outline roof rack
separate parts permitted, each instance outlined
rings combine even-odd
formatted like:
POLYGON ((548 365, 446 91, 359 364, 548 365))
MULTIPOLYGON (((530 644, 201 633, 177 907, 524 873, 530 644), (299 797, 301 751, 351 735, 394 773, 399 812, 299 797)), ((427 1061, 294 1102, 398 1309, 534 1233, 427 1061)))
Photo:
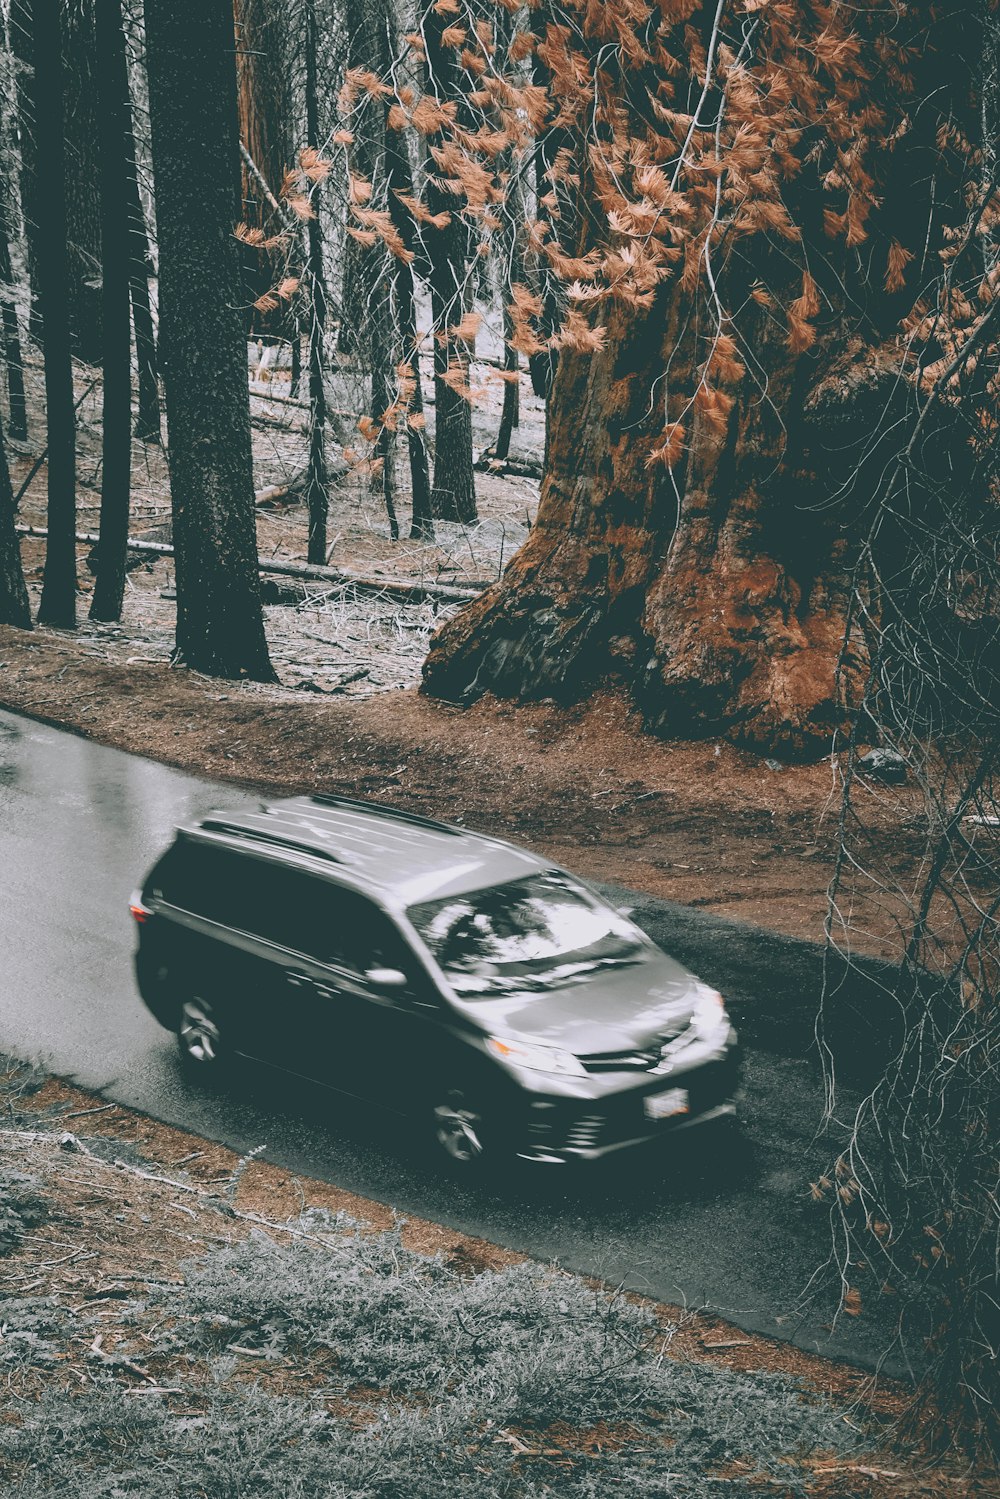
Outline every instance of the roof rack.
POLYGON ((254 842, 290 849, 308 856, 336 863, 342 862, 336 853, 328 849, 316 846, 307 841, 269 830, 250 827, 223 819, 210 818, 201 822, 194 832, 222 833, 228 836, 247 839, 254 842))
POLYGON ((373 816, 399 821, 422 827, 453 836, 463 836, 466 830, 459 827, 428 818, 420 814, 395 808, 382 803, 365 801, 328 793, 317 793, 310 796, 309 801, 320 806, 357 810, 373 816))

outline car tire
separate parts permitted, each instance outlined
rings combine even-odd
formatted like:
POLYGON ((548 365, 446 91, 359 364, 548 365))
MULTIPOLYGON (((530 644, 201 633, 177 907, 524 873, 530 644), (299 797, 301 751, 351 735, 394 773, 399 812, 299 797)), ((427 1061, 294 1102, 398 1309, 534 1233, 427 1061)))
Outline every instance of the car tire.
POLYGON ((181 1005, 177 1020, 176 1033, 183 1066, 193 1075, 202 1076, 217 1075, 223 1071, 228 1058, 228 1052, 216 1007, 199 995, 190 995, 181 1005))
POLYGON ((438 1156, 453 1170, 465 1175, 479 1174, 496 1165, 498 1154, 481 1110, 460 1091, 452 1090, 432 1104, 430 1111, 431 1137, 438 1156))

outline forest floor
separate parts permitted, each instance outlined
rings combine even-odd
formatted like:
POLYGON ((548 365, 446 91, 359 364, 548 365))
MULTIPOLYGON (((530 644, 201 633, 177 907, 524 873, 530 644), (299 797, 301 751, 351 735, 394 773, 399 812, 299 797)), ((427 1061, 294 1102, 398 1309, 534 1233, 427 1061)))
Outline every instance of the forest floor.
POLYGON ((140 1488, 151 1499, 187 1492, 251 1492, 260 1496, 451 1492, 485 1499, 501 1491, 581 1495, 609 1487, 709 1499, 738 1491, 837 1496, 986 1496, 991 1477, 885 1448, 886 1427, 906 1408, 907 1388, 740 1331, 708 1316, 625 1296, 419 1219, 399 1220, 380 1205, 229 1151, 0 1058, 0 1266, 6 1294, 0 1352, 1 1479, 31 1499, 59 1492, 140 1488))
MULTIPOLYGON (((821 939, 839 839, 842 767, 835 759, 812 765, 783 765, 719 742, 663 742, 648 737, 625 698, 610 692, 569 710, 550 701, 520 707, 487 698, 464 710, 419 696, 417 687, 430 634, 455 603, 401 602, 397 596, 343 584, 293 585, 290 600, 265 606, 265 623, 280 686, 222 682, 170 666, 175 611, 172 557, 147 561, 129 572, 122 624, 101 626, 85 618, 93 580, 80 544, 80 627, 74 632, 0 630, 0 703, 99 740, 204 775, 278 793, 325 791, 378 799, 528 844, 578 872, 800 937, 821 939)), ((343 475, 330 493, 330 564, 376 583, 438 583, 469 590, 494 580, 527 533, 537 506, 537 480, 487 473, 477 476, 480 518, 476 526, 438 525, 435 541, 390 540, 385 511, 362 477, 343 475)), ((855 877, 840 901, 853 947, 891 956, 899 949, 899 918, 910 900, 924 845, 923 800, 912 785, 895 788, 864 782, 856 794, 873 866, 855 877)), ((305 462, 305 410, 280 395, 288 387, 251 379, 257 491, 293 482, 305 462)), ((99 513, 100 391, 82 367, 79 371, 79 529, 95 531, 99 513)), ((134 444, 132 536, 169 521, 169 489, 164 452, 157 444, 134 444)), ((307 522, 302 504, 275 502, 257 511, 260 556, 302 562, 307 522)), ((522 381, 522 418, 513 449, 523 468, 540 463, 544 434, 543 408, 522 381)), ((502 392, 485 364, 473 370, 486 395, 474 409, 474 440, 481 451, 495 434, 502 392)), ((43 463, 21 500, 20 521, 44 526, 46 470, 43 463)), ((40 590, 45 541, 25 535, 21 549, 34 605, 40 590)), ((345 368, 330 391, 346 439, 357 378, 345 368)), ((29 474, 35 450, 31 442, 11 453, 15 491, 29 474)), ((38 389, 41 370, 31 367, 28 389, 38 389)), ((31 436, 43 431, 40 413, 33 411, 31 436)))

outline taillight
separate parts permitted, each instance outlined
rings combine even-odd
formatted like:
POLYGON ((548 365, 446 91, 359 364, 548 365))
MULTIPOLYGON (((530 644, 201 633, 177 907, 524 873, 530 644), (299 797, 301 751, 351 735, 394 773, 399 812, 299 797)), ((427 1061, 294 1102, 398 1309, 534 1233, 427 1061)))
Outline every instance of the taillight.
POLYGON ((132 896, 129 907, 130 913, 134 919, 139 924, 144 924, 153 913, 151 909, 145 906, 142 901, 140 894, 137 893, 132 896))

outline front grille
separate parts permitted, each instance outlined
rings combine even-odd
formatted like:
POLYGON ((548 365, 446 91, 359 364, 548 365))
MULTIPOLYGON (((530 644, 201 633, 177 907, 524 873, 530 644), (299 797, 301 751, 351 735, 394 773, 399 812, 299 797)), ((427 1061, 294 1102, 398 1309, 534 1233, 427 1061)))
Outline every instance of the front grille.
POLYGON ((581 1056, 580 1061, 588 1073, 595 1074, 620 1071, 632 1071, 655 1072, 660 1065, 669 1060, 673 1052, 686 1044, 690 1038, 691 1021, 684 1021, 657 1037, 645 1047, 631 1050, 590 1054, 581 1056))
POLYGON ((571 1148, 582 1149, 596 1148, 600 1144, 606 1122, 602 1115, 584 1115, 573 1122, 567 1130, 565 1138, 566 1145, 571 1148))
POLYGON ((639 1051, 611 1052, 587 1055, 579 1058, 588 1072, 595 1073, 629 1070, 650 1071, 659 1060, 659 1050, 651 1048, 639 1051))

